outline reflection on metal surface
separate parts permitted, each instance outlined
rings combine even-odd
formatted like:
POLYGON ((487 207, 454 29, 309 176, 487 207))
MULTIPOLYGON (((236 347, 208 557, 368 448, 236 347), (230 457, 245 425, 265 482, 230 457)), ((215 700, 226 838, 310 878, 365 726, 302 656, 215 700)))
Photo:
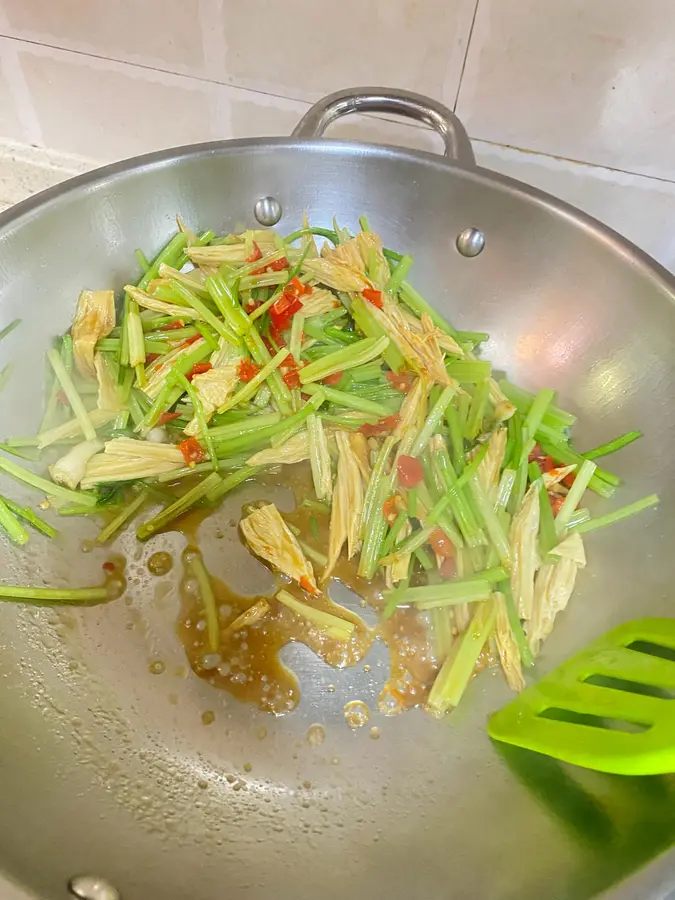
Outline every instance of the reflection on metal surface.
POLYGON ((120 900, 120 893, 108 881, 103 878, 92 875, 81 875, 72 877, 68 884, 68 889, 70 893, 82 900, 120 900))

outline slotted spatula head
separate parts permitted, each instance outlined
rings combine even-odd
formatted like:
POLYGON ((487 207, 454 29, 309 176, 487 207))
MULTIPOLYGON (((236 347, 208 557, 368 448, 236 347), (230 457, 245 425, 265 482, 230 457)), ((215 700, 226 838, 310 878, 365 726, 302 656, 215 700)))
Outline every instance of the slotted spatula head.
POLYGON ((563 761, 604 772, 627 775, 655 775, 675 772, 675 619, 643 619, 627 623, 613 630, 567 661, 490 718, 488 732, 493 739, 545 754, 563 761))

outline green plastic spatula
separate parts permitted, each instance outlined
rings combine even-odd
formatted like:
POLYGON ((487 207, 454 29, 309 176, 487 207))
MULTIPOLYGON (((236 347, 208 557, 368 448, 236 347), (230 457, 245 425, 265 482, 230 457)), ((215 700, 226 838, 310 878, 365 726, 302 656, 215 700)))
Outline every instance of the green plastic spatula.
POLYGON ((560 666, 490 718, 488 732, 493 739, 545 754, 563 761, 603 772, 627 775, 655 775, 675 772, 675 619, 654 619, 634 620, 613 630, 560 666))

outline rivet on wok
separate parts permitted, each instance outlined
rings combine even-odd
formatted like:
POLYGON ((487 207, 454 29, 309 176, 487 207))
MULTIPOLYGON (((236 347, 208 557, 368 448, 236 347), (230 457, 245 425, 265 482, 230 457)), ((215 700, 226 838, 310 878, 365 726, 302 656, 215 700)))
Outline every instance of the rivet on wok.
POLYGON ((120 893, 108 881, 103 878, 92 875, 80 875, 72 877, 68 884, 68 889, 70 893, 82 900, 120 900, 120 893))
POLYGON ((281 205, 277 199, 270 196, 259 199, 255 204, 254 209, 254 214, 258 222, 264 226, 273 226, 278 223, 282 215, 282 209, 281 205))
POLYGON ((456 245, 459 253, 466 257, 474 257, 480 254, 484 248, 485 244, 485 236, 480 230, 471 227, 462 231, 457 238, 456 245))

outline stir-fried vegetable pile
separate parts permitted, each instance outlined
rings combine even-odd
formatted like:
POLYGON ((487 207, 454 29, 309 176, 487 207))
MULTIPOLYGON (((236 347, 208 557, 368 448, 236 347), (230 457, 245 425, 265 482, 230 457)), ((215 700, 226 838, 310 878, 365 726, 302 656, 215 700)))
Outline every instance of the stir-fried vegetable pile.
MULTIPOLYGON (((268 229, 216 238, 212 231, 196 235, 179 220, 179 231, 151 263, 136 253, 144 273, 136 285, 126 285, 120 306, 111 290, 82 291, 71 329, 47 355, 53 375, 44 420, 36 438, 7 440, 2 449, 31 458, 59 446, 60 457, 49 466, 49 480, 2 457, 0 468, 45 495, 61 515, 112 512, 97 541, 107 543, 152 500, 164 506, 136 527, 140 541, 164 529, 195 505, 216 504, 237 486, 270 468, 309 463, 315 496, 305 501, 330 516, 328 545, 317 553, 272 504, 258 506, 241 519, 240 531, 251 552, 297 586, 255 603, 236 622, 259 623, 278 602, 337 640, 349 641, 355 624, 315 605, 342 555, 347 555, 364 580, 383 576, 382 615, 385 619, 401 606, 417 608, 446 638, 426 707, 437 715, 457 705, 485 647, 495 648, 510 687, 523 688, 523 674, 571 597, 578 569, 586 566, 583 535, 657 503, 656 495, 594 519, 582 504, 587 490, 610 499, 620 480, 594 461, 641 436, 635 432, 583 454, 573 449, 568 435, 575 417, 556 406, 552 389, 532 395, 493 375, 490 363, 477 355, 486 334, 456 330, 406 281, 413 259, 388 250, 363 218, 359 234, 305 226, 285 239, 268 229), (315 237, 326 239, 319 253, 315 237)), ((0 500, 0 523, 16 544, 28 540, 23 521, 50 536, 55 531, 28 509, 0 500)), ((105 588, 63 591, 0 588, 4 598, 39 601, 97 602, 105 597, 105 588)), ((219 648, 219 625, 208 574, 198 554, 192 563, 201 590, 211 649, 219 648)))

